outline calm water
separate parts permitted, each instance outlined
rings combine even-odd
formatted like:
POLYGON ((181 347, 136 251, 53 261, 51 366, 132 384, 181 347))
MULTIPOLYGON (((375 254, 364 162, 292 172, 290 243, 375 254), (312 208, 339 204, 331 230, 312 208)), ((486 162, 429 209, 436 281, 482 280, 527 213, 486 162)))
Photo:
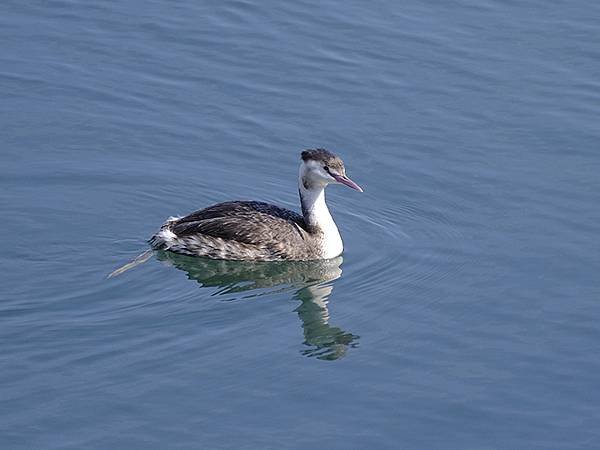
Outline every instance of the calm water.
POLYGON ((0 7, 0 205, 2 213, 0 296, 0 447, 8 449, 254 449, 443 448, 467 449, 599 448, 600 439, 600 3, 592 1, 343 2, 324 5, 319 2, 73 1, 4 1, 0 7), (104 276, 145 249, 145 241, 167 217, 233 198, 264 200, 297 209, 296 178, 300 149, 322 145, 344 156, 349 175, 365 188, 364 195, 335 185, 328 190, 329 203, 346 243, 344 258, 323 263, 250 264, 207 261, 164 254, 119 277, 108 280, 104 276))

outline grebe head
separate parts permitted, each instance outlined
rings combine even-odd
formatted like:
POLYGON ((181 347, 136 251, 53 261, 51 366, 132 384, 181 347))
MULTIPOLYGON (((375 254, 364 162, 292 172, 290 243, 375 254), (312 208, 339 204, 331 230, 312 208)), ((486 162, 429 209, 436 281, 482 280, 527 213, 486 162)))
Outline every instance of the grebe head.
POLYGON ((342 184, 352 188, 360 192, 363 192, 362 188, 346 176, 344 164, 342 160, 336 155, 324 149, 312 149, 301 152, 302 163, 300 169, 300 180, 305 190, 323 188, 329 184, 342 184))

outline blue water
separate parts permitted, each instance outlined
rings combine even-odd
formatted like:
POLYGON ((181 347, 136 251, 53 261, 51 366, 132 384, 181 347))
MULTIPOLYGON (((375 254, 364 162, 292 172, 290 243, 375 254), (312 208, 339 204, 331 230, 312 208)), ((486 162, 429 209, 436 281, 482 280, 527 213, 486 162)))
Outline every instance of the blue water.
POLYGON ((0 7, 0 267, 0 447, 8 449, 350 449, 442 448, 447 449, 600 448, 600 38, 600 3, 591 1, 321 2, 72 1, 4 1, 0 7), (106 275, 147 248, 145 242, 167 217, 231 199, 256 199, 298 209, 296 179, 300 150, 320 145, 342 155, 349 175, 366 189, 363 194, 338 186, 328 188, 328 200, 345 242, 343 259, 320 264, 251 264, 215 262, 158 254, 146 264, 108 281, 106 275))

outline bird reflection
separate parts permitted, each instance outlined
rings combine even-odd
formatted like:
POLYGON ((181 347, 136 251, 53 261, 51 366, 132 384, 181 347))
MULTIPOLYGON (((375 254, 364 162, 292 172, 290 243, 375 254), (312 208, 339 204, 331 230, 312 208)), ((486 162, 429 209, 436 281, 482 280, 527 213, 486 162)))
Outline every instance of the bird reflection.
POLYGON ((334 288, 330 282, 340 277, 342 272, 341 267, 342 257, 329 260, 313 261, 259 262, 214 260, 176 254, 169 252, 157 252, 158 259, 168 263, 187 273, 189 279, 197 281, 202 287, 218 287, 217 294, 245 293, 249 296, 263 295, 267 293, 293 291, 292 297, 302 303, 295 310, 301 320, 304 333, 304 344, 307 348, 301 352, 304 356, 327 360, 335 360, 344 356, 349 348, 357 347, 357 341, 359 337, 329 324, 328 300, 334 288))

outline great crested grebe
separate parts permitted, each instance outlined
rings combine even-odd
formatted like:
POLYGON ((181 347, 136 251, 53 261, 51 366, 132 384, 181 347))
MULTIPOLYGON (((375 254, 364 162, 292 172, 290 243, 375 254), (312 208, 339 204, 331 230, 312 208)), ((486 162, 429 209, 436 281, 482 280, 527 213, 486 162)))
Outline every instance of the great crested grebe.
POLYGON ((333 258, 342 254, 343 246, 341 236, 325 202, 325 189, 328 184, 342 184, 362 192, 361 188, 346 176, 344 164, 339 157, 323 148, 302 151, 298 183, 302 214, 263 202, 251 201, 234 201, 217 204, 179 218, 170 218, 149 241, 153 249, 170 251, 182 254, 207 257, 215 259, 267 261, 288 260, 312 260, 333 258))

